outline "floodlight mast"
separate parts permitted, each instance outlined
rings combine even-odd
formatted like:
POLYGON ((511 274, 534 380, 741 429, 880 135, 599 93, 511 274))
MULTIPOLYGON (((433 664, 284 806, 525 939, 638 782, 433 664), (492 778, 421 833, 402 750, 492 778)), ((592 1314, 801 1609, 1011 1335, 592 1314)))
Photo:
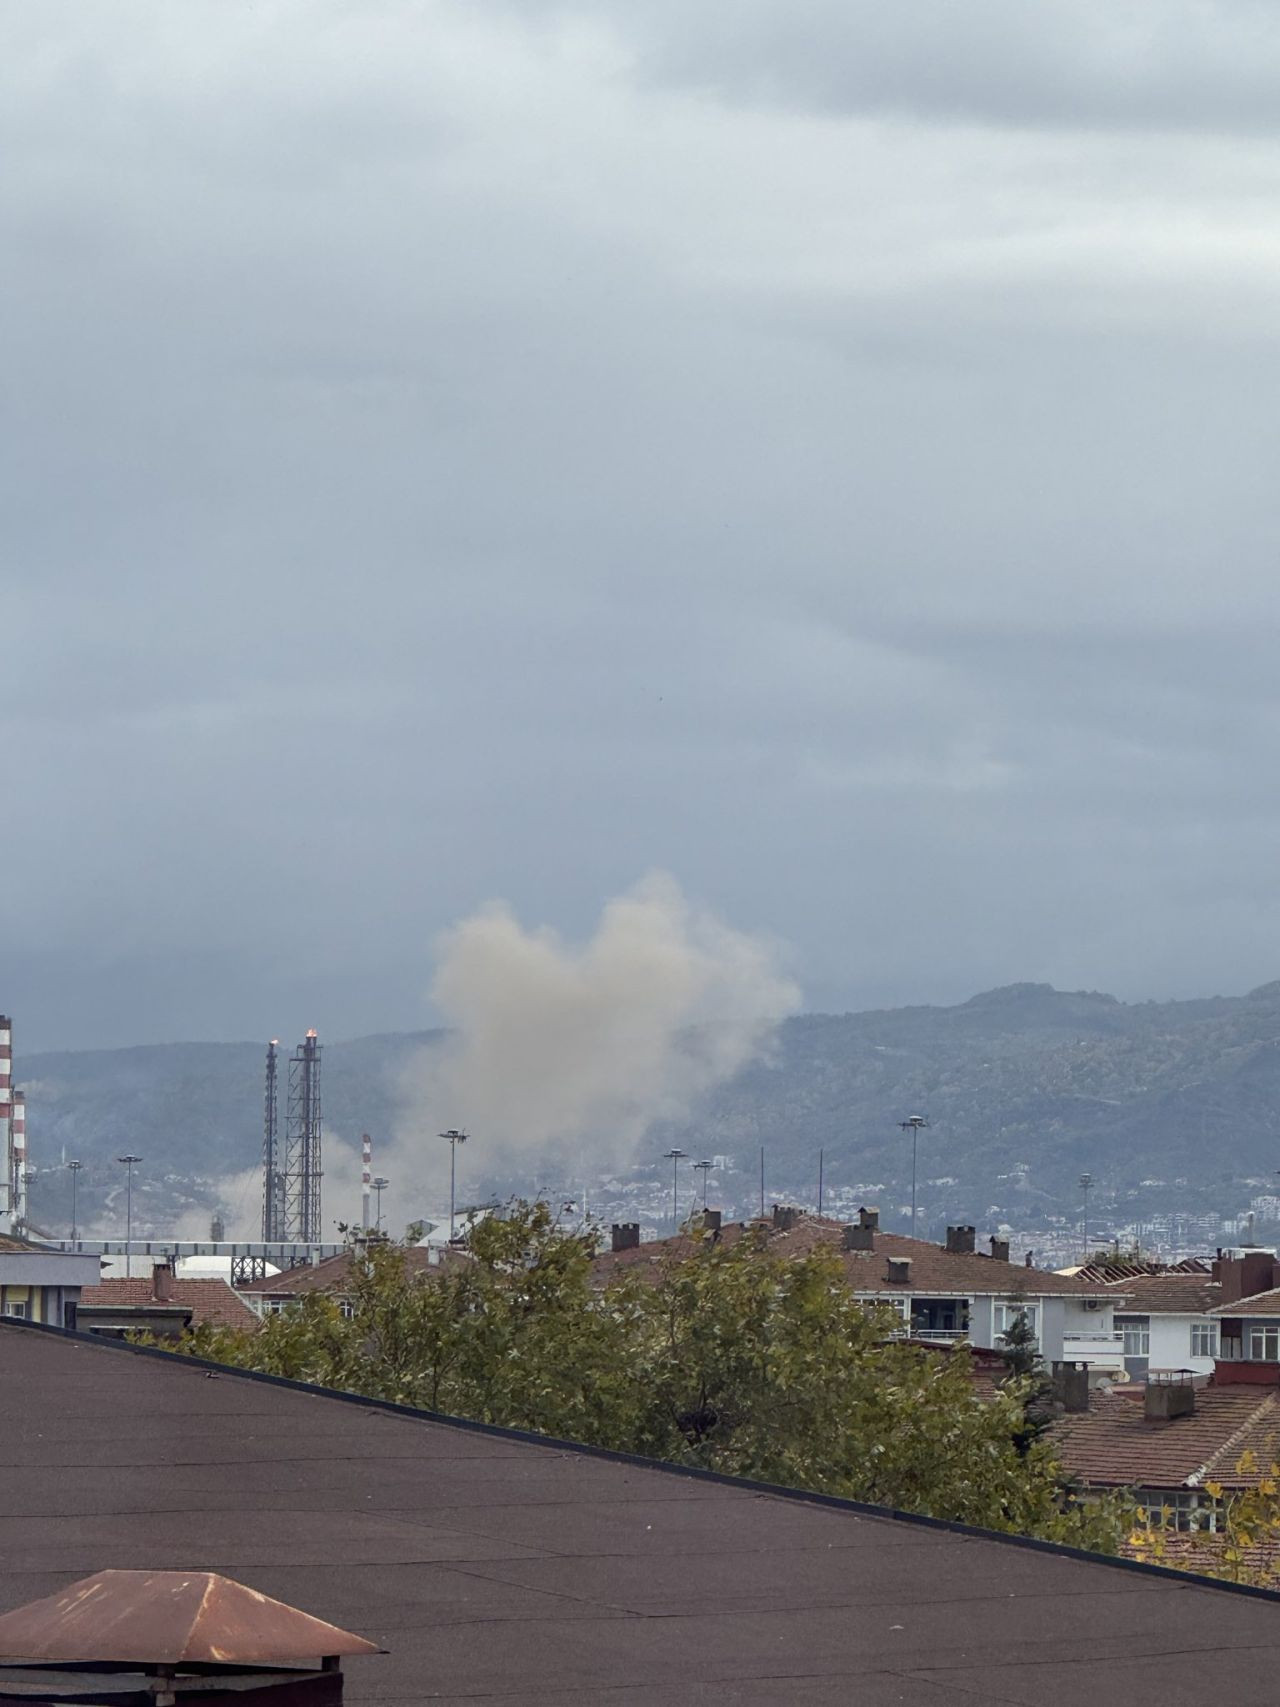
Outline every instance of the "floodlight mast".
POLYGON ((685 1159, 687 1153, 680 1149, 674 1147, 664 1154, 664 1159, 671 1160, 673 1164, 673 1186, 672 1215, 673 1233, 677 1233, 679 1229, 678 1206, 678 1167, 680 1159, 685 1159))
POLYGON ((915 1239, 917 1228, 917 1160, 918 1136, 920 1129, 928 1127, 929 1123, 928 1118, 918 1115, 913 1115, 898 1123, 904 1132, 910 1131, 912 1135, 912 1177, 911 1200, 911 1236, 915 1239))
POLYGON ((702 1207, 705 1212, 707 1205, 708 1177, 715 1164, 712 1159, 704 1159, 693 1163, 694 1169, 702 1173, 702 1207))
POLYGON ((450 1144, 451 1153, 450 1170, 450 1243, 455 1239, 456 1209, 456 1162, 457 1146, 468 1141, 468 1133, 459 1129, 450 1129, 438 1135, 450 1144))

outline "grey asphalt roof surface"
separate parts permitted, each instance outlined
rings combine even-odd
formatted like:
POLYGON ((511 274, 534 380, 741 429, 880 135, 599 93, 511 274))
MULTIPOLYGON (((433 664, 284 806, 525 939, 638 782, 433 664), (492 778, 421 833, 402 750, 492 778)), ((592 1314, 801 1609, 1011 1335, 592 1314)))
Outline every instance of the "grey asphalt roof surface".
POLYGON ((1091 1707, 1102 1696, 1172 1707, 1229 1697, 1234 1707, 1271 1706, 1280 1669, 1280 1603, 1060 1555, 822 1506, 302 1392, 7 1322, 0 1326, 0 1611, 9 1609, 104 1567, 214 1569, 376 1641, 390 1652, 346 1662, 348 1702, 600 1703, 610 1707, 787 1703, 974 1707, 976 1702, 1091 1707))

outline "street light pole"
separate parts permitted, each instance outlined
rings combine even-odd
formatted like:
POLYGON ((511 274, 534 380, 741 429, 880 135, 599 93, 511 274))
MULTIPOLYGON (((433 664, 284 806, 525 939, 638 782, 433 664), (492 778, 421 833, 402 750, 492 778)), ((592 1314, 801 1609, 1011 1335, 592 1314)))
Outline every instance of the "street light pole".
POLYGON ((142 1160, 141 1156, 131 1153, 117 1158, 118 1162, 126 1166, 127 1174, 126 1190, 127 1194, 126 1251, 126 1278, 131 1274, 132 1210, 132 1170, 134 1165, 142 1160))
POLYGON ((920 1129, 928 1126, 928 1119, 916 1114, 899 1123, 902 1130, 911 1132, 912 1138, 911 1237, 916 1238, 917 1222, 917 1157, 918 1135, 920 1129))
POLYGON ((1080 1175, 1079 1182, 1083 1196, 1083 1252, 1085 1264, 1089 1262, 1089 1235, 1088 1231, 1089 1209, 1089 1191, 1093 1182, 1092 1174, 1085 1172, 1080 1175))
POLYGON ((694 1168, 702 1172, 702 1205, 704 1212, 707 1207, 707 1194, 709 1173, 715 1165, 711 1159, 698 1160, 693 1164, 694 1168))
POLYGON ((674 1147, 664 1154, 664 1158, 673 1161, 673 1206, 672 1211, 673 1233, 679 1231, 678 1208, 678 1165, 680 1160, 685 1158, 686 1152, 674 1147))
POLYGON ((375 1232, 380 1229, 381 1219, 381 1198, 382 1190, 391 1183, 387 1177, 377 1176, 372 1179, 371 1184, 376 1195, 376 1217, 374 1227, 375 1232))
POLYGON ((72 1203, 71 1238, 74 1243, 78 1237, 77 1202, 77 1193, 78 1173, 84 1164, 79 1160, 72 1160, 67 1163, 67 1168, 71 1172, 72 1184, 72 1203))
POLYGON ((456 1154, 458 1145, 467 1141, 468 1134, 458 1129, 450 1129, 439 1135, 450 1144, 451 1150, 450 1179, 450 1242, 454 1240, 456 1216, 455 1204, 456 1200, 456 1154))

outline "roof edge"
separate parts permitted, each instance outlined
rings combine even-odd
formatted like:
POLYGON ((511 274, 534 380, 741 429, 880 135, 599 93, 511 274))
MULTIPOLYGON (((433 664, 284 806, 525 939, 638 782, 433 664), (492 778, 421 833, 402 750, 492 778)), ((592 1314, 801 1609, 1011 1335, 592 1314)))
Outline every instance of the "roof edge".
POLYGON ((717 1471, 650 1458, 641 1455, 436 1412, 327 1387, 125 1341, 116 1341, 26 1319, 0 1317, 0 1332, 44 1334, 88 1346, 107 1355, 141 1356, 306 1394, 313 1397, 498 1438, 711 1483, 793 1501, 1073 1559, 1126 1572, 1159 1577, 1182 1584, 1278 1603, 1280 1591, 1224 1581, 1138 1560, 1092 1552, 1082 1548, 863 1502, 842 1496, 772 1484, 717 1471))

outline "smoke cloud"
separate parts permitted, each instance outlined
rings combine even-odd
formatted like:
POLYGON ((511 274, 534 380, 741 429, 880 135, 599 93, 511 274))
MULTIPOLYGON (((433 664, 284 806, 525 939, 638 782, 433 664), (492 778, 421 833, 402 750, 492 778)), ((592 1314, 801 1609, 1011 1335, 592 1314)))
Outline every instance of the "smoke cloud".
POLYGON ((413 1213, 447 1199, 447 1155, 435 1136, 446 1127, 464 1127, 483 1150, 485 1175, 505 1165, 519 1170, 568 1156, 605 1165, 625 1160, 654 1121, 687 1117, 699 1099, 765 1049, 778 1022, 799 1007, 800 991, 781 968, 778 947, 764 938, 736 930, 688 900, 672 876, 655 872, 606 905, 591 939, 577 946, 550 929, 527 930, 505 903, 491 903, 442 937, 431 993, 449 1031, 444 1043, 421 1051, 404 1080, 406 1110, 385 1165, 393 1181, 391 1207, 413 1213))

